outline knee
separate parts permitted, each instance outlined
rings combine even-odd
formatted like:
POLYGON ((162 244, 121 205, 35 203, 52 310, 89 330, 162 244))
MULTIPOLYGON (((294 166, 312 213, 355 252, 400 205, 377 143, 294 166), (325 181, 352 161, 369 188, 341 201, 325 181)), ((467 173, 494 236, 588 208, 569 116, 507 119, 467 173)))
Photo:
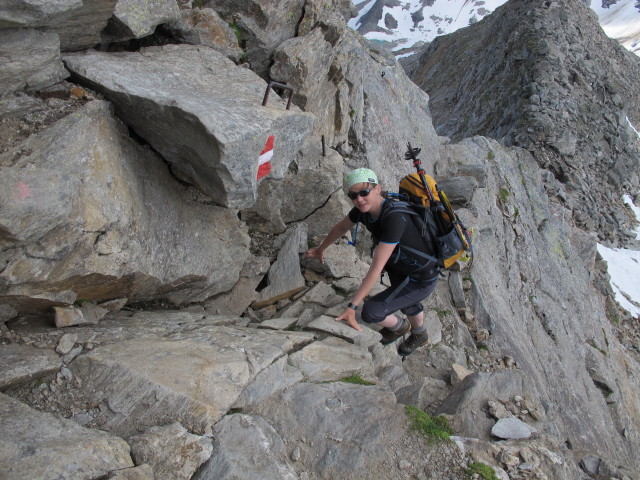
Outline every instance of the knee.
POLYGON ((424 308, 422 304, 423 303, 418 303, 414 305, 412 305, 401 310, 405 315, 410 316, 416 316, 423 312, 424 308))
POLYGON ((367 300, 369 301, 365 301, 362 310, 361 317, 364 322, 369 324, 373 323, 377 323, 385 319, 387 315, 386 310, 382 302, 378 302, 371 300, 367 300))

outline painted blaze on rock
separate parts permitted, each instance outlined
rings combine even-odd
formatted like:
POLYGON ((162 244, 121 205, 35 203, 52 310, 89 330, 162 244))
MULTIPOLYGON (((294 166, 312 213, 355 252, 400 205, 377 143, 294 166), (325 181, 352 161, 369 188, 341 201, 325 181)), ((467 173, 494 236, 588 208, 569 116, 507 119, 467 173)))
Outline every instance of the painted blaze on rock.
POLYGON ((267 84, 251 71, 238 67, 221 54, 208 47, 185 45, 170 45, 162 47, 151 47, 135 53, 115 53, 93 52, 65 57, 66 65, 76 76, 107 96, 116 106, 116 113, 170 162, 177 173, 194 184, 219 204, 232 208, 247 208, 255 202, 258 177, 259 159, 270 137, 277 139, 272 152, 270 177, 282 178, 313 126, 314 116, 295 109, 286 110, 284 101, 272 94, 267 106, 261 106, 267 84))

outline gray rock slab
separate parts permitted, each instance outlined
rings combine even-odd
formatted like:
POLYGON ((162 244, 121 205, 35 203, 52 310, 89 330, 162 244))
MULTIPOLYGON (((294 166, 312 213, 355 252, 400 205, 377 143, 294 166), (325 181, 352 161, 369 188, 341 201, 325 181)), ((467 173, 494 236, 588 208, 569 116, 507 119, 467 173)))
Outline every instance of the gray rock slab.
POLYGON ((452 296, 453 305, 457 308, 466 308, 466 300, 462 282, 462 274, 458 271, 450 271, 448 281, 450 291, 452 296))
POLYGON ((71 421, 38 411, 12 398, 0 393, 0 473, 0 477, 7 480, 18 480, 31 479, 54 480, 62 478, 104 478, 110 471, 133 467, 133 462, 129 454, 129 446, 124 440, 99 430, 84 428, 71 421))
POLYGON ((146 464, 152 466, 155 477, 170 480, 188 480, 203 463, 209 459, 213 450, 212 442, 209 438, 189 433, 180 423, 176 422, 169 425, 152 427, 144 433, 129 438, 128 442, 131 447, 131 454, 137 465, 146 464))
POLYGON ((446 193, 447 197, 452 204, 459 204, 464 205, 471 202, 475 191, 478 187, 478 182, 474 176, 457 176, 438 180, 438 187, 440 188, 446 193))
POLYGON ((234 414, 226 417, 215 425, 213 434, 214 450, 212 457, 193 478, 193 480, 229 480, 241 478, 250 479, 279 480, 295 480, 299 478, 292 466, 283 440, 275 429, 262 418, 256 415, 234 414))
POLYGON ((270 178, 282 178, 313 125, 314 116, 295 109, 286 110, 282 99, 272 93, 267 107, 261 106, 267 84, 251 71, 237 66, 223 55, 208 47, 185 45, 169 45, 162 47, 150 47, 134 53, 115 53, 87 52, 81 55, 67 55, 64 59, 68 68, 77 76, 105 95, 116 104, 118 114, 172 164, 173 168, 218 203, 233 208, 250 207, 256 200, 258 161, 271 135, 274 141, 270 178))
POLYGON ((332 245, 324 252, 324 265, 314 258, 306 258, 302 260, 302 265, 319 273, 325 274, 333 278, 352 277, 350 278, 362 279, 368 270, 369 266, 358 258, 356 249, 352 246, 345 244, 332 245))
POLYGON ((75 299, 99 301, 126 297, 131 302, 152 299, 159 295, 176 303, 205 300, 213 295, 229 290, 237 281, 244 261, 249 255, 247 229, 232 210, 196 203, 176 182, 157 155, 131 140, 124 125, 116 119, 108 102, 92 101, 71 115, 60 120, 0 157, 0 164, 5 165, 0 180, 0 198, 8 200, 7 215, 0 222, 10 233, 9 243, 13 248, 6 258, 8 262, 1 274, 0 300, 18 309, 45 310, 61 301, 61 290, 72 293, 66 304, 73 303, 75 299))
POLYGON ((205 303, 206 312, 217 313, 223 313, 227 315, 240 315, 257 299, 259 295, 255 290, 271 266, 267 257, 255 257, 251 256, 247 260, 240 273, 240 278, 230 291, 222 293, 209 299, 205 303))
POLYGON ((306 244, 306 231, 303 224, 298 224, 284 234, 285 240, 283 245, 279 252, 276 260, 269 270, 268 277, 268 285, 261 291, 257 300, 252 304, 252 308, 257 309, 263 308, 285 298, 289 298, 304 289, 305 285, 305 280, 301 272, 299 254, 299 246, 304 239, 306 244))
POLYGON ((0 30, 0 55, 3 59, 0 71, 0 96, 20 90, 35 91, 52 85, 61 81, 70 75, 64 67, 60 53, 60 41, 56 33, 49 31, 39 31, 32 29, 10 29, 8 30, 0 30))
POLYGON ((314 134, 306 140, 296 161, 297 169, 295 175, 291 174, 280 180, 267 180, 261 183, 258 190, 258 200, 252 208, 242 211, 242 218, 255 230, 268 233, 279 233, 285 230, 287 225, 303 220, 308 225, 310 237, 326 234, 332 228, 340 214, 346 214, 351 207, 350 202, 342 192, 343 166, 343 157, 334 150, 325 148, 326 156, 322 156, 322 143, 314 134), (308 194, 313 190, 313 195, 308 194))
POLYGON ((324 340, 315 342, 290 355, 290 363, 301 371, 305 378, 312 382, 335 381, 353 375, 358 375, 368 381, 373 382, 377 380, 373 368, 372 358, 366 347, 359 346, 334 337, 329 337, 324 340))
POLYGON ((36 25, 49 27, 56 31, 60 37, 61 48, 62 52, 78 51, 93 47, 101 43, 102 39, 101 33, 107 25, 114 12, 118 0, 83 0, 79 7, 51 18, 46 17, 36 25))
POLYGON ((0 4, 0 28, 25 27, 31 26, 37 24, 43 20, 59 17, 74 9, 79 8, 83 4, 82 0, 52 0, 46 1, 20 0, 9 0, 0 4))
POLYGON ((491 434, 502 439, 525 439, 530 437, 534 433, 538 431, 535 428, 515 417, 500 418, 491 429, 491 434))
POLYGON ((343 339, 356 345, 367 347, 377 344, 380 340, 381 336, 378 332, 363 325, 363 331, 358 331, 350 327, 344 322, 338 322, 332 317, 326 316, 322 316, 315 319, 305 327, 310 330, 315 330, 328 333, 332 335, 343 339))
POLYGON ((102 428, 126 436, 141 433, 152 426, 177 420, 192 432, 200 434, 210 431, 210 427, 223 417, 256 375, 291 350, 299 348, 310 341, 310 335, 296 332, 277 332, 265 330, 250 330, 208 325, 194 325, 162 338, 150 336, 97 347, 88 353, 77 358, 69 367, 75 376, 80 379, 83 392, 95 402, 106 402, 109 406, 95 422, 102 428))
POLYGON ((58 355, 52 350, 48 349, 40 349, 26 345, 14 344, 0 345, 0 389, 4 389, 10 386, 16 385, 40 378, 59 370, 62 365, 62 361, 58 355))
POLYGON ((354 385, 340 382, 318 384, 301 383, 276 395, 257 405, 250 412, 261 416, 285 439, 290 456, 297 448, 297 465, 320 478, 357 478, 362 471, 369 471, 386 461, 395 466, 392 453, 408 434, 404 411, 396 402, 395 396, 387 387, 354 385))
POLYGON ((303 380, 304 376, 299 370, 289 365, 289 357, 285 356, 275 362, 257 374, 251 383, 244 389, 232 408, 243 408, 258 403, 276 392, 283 390, 303 380))
POLYGON ((297 324, 298 318, 280 317, 282 318, 275 318, 263 321, 257 328, 263 328, 277 330, 286 330, 297 324))

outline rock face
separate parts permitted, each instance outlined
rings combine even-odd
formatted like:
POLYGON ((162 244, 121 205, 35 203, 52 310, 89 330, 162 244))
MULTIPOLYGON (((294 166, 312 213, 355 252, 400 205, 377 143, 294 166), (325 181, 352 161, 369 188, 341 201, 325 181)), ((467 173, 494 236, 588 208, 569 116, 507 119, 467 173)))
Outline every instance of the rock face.
POLYGON ((603 33, 594 14, 583 3, 576 0, 563 0, 557 2, 534 4, 524 1, 507 2, 483 21, 449 35, 438 37, 420 56, 418 67, 408 72, 413 80, 430 95, 430 106, 437 132, 455 141, 476 135, 492 137, 508 145, 517 145, 532 151, 540 166, 549 170, 562 187, 551 192, 570 210, 575 221, 586 231, 597 231, 601 240, 630 241, 628 210, 611 204, 611 193, 617 200, 625 191, 635 196, 639 182, 640 140, 629 124, 640 125, 640 87, 636 79, 640 77, 640 60, 603 33))
POLYGON ((275 52, 273 65, 270 70, 271 77, 278 81, 285 81, 296 89, 294 103, 304 110, 314 112, 318 119, 314 133, 325 136, 326 142, 343 155, 349 157, 348 167, 367 166, 377 172, 382 184, 393 190, 399 179, 409 171, 410 165, 402 160, 407 142, 418 143, 428 155, 424 160, 425 167, 430 170, 438 157, 439 143, 431 123, 427 97, 408 81, 402 69, 392 55, 376 48, 332 17, 321 17, 307 24, 308 33, 286 41, 275 52))
POLYGON ((64 303, 73 303, 76 299, 103 300, 126 297, 133 301, 169 296, 178 303, 197 298, 204 299, 229 289, 237 281, 242 264, 249 254, 246 231, 232 211, 193 203, 176 185, 157 156, 128 139, 122 124, 114 118, 109 105, 104 102, 91 102, 82 109, 0 157, 3 207, 2 226, 2 256, 5 266, 1 274, 0 294, 3 301, 21 309, 41 310, 55 303, 47 300, 67 291, 64 303))
POLYGON ((258 160, 269 138, 274 137, 271 177, 282 178, 304 139, 311 132, 314 116, 293 110, 285 110, 282 102, 274 94, 266 108, 261 105, 267 85, 249 70, 237 67, 225 57, 210 48, 185 45, 171 45, 164 47, 150 47, 140 52, 114 54, 93 52, 65 57, 65 62, 74 75, 86 81, 113 101, 120 116, 171 163, 176 172, 197 186, 219 204, 234 208, 251 206, 254 202, 257 183, 258 160))

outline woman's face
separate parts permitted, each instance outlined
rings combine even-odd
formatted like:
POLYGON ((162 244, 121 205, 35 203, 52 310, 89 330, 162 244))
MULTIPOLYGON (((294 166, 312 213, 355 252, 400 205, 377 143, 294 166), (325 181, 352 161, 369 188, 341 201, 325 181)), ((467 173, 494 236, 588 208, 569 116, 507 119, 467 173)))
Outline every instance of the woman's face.
POLYGON ((354 185, 349 188, 348 195, 355 207, 363 213, 371 211, 372 207, 374 209, 379 206, 381 195, 381 187, 378 185, 367 183, 359 183, 354 185))

